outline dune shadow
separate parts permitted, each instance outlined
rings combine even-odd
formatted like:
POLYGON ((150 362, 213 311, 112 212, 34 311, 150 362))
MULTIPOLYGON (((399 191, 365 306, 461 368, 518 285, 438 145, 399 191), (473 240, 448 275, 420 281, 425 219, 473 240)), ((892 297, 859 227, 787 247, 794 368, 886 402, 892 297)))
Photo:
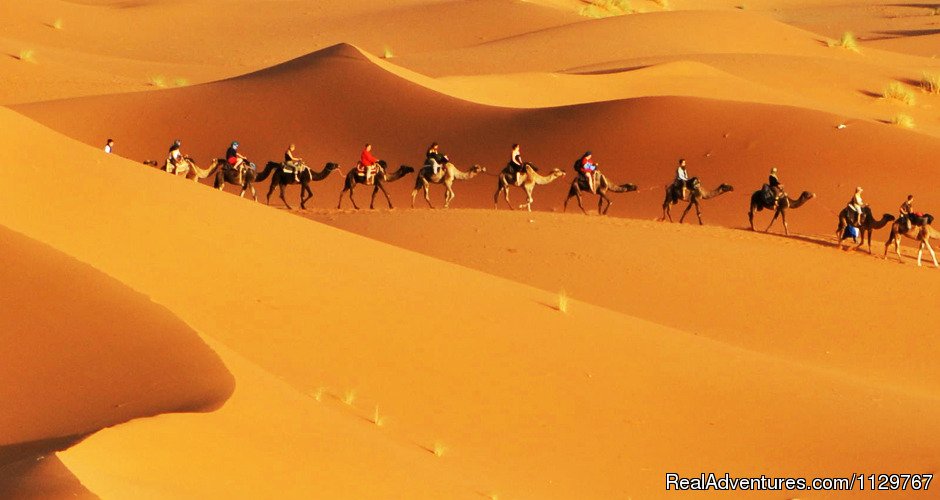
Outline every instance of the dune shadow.
POLYGON ((881 39, 890 39, 897 38, 916 37, 940 34, 940 29, 913 29, 911 30, 894 30, 880 31, 874 32, 880 35, 884 35, 884 38, 878 38, 881 39))
POLYGON ((823 247, 830 248, 837 248, 837 244, 830 238, 825 237, 794 234, 787 235, 782 233, 758 231, 754 231, 747 227, 738 227, 732 229, 755 234, 760 234, 781 239, 794 240, 812 244, 823 247))
POLYGON ((597 70, 587 71, 579 71, 575 70, 569 71, 563 71, 566 74, 586 76, 597 75, 605 75, 623 73, 635 71, 652 67, 655 65, 648 64, 646 65, 642 65, 627 67, 597 70))

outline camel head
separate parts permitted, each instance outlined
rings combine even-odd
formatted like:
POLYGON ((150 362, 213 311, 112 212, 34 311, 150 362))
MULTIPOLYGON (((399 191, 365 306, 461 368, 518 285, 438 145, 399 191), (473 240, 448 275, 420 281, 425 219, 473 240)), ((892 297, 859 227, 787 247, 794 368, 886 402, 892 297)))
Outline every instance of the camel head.
POLYGON ((808 191, 805 191, 801 193, 800 198, 801 199, 807 200, 815 198, 817 196, 813 193, 808 191))
POLYGON ((628 184, 623 184, 619 187, 624 188, 625 192, 633 192, 638 190, 638 186, 634 184, 626 183, 628 184))
POLYGON ((479 164, 475 164, 470 168, 470 172, 477 173, 484 173, 486 172, 486 168, 479 165, 479 164))
POLYGON ((556 168, 550 172, 548 177, 555 178, 563 177, 567 174, 563 170, 556 168))
POLYGON ((734 189, 732 185, 726 184, 721 184, 718 189, 721 193, 734 191, 734 189))
POLYGON ((405 175, 415 172, 415 170, 413 167, 406 165, 400 165, 399 170, 405 175))
POLYGON ((142 164, 147 165, 152 167, 156 167, 158 166, 158 162, 155 160, 146 160, 142 162, 144 163, 142 164))
POLYGON ((329 162, 325 164, 324 168, 327 172, 329 174, 333 174, 331 173, 336 172, 342 175, 342 170, 340 164, 333 162, 329 162))

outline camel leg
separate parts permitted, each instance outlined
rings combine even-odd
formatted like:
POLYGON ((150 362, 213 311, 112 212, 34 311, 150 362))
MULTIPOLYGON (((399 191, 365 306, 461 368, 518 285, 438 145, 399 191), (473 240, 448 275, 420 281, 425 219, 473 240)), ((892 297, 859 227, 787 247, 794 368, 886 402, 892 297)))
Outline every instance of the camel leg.
POLYGON ((387 191, 382 183, 377 183, 373 189, 372 200, 370 204, 370 209, 374 209, 374 201, 380 189, 386 199, 390 209, 394 208, 389 195, 387 191))
POLYGON ((690 201, 684 211, 680 218, 680 224, 683 223, 685 217, 691 209, 694 203, 690 201))
POLYGON ((354 209, 359 210, 359 208, 354 199, 353 194, 354 189, 351 187, 349 190, 349 198, 352 203, 354 207, 354 209))
POLYGON ((445 194, 444 209, 449 208, 450 204, 453 200, 455 198, 455 194, 451 186, 446 186, 445 194))
POLYGON ((928 241, 921 242, 928 250, 932 258, 934 265, 935 269, 939 267, 938 262, 935 251, 932 248, 928 241))
POLYGON ((257 192, 253 184, 248 184, 248 188, 250 189, 253 200, 253 201, 258 202, 258 199, 257 192))
POLYGON ((663 205, 663 215, 660 221, 665 221, 668 217, 668 220, 672 223, 673 221, 671 217, 670 203, 667 200, 663 205))
POLYGON ((426 181, 423 186, 424 195, 426 202, 427 203, 429 207, 433 209, 434 207, 431 201, 429 193, 429 185, 426 181))
POLYGON ((274 190, 275 190, 276 186, 275 178, 273 177, 272 177, 268 193, 267 191, 266 200, 266 204, 270 206, 270 197, 274 190))
MULTIPOLYGON (((504 194, 504 198, 506 203, 510 210, 514 209, 510 201, 509 188, 508 184, 505 188, 501 188, 504 194)), ((499 191, 498 190, 497 193, 497 197, 499 193, 499 191)))
POLYGON ((598 191, 599 200, 598 203, 598 213, 601 215, 606 215, 608 212, 612 204, 612 200, 604 192, 598 191), (602 201, 606 201, 606 207, 601 211, 602 201))
POLYGON ((774 214, 770 223, 765 230, 765 232, 768 232, 775 222, 780 215, 780 214, 779 210, 775 210, 774 214))
POLYGON ((309 186, 309 184, 301 183, 300 206, 301 210, 306 210, 305 206, 306 202, 310 200, 313 196, 312 190, 309 186))
POLYGON ((526 185, 525 189, 527 197, 527 203, 519 205, 519 209, 525 208, 531 212, 531 204, 534 202, 532 194, 534 189, 534 185, 530 186, 526 185))
MULTIPOLYGON (((279 192, 279 196, 282 201, 287 208, 288 210, 292 210, 285 197, 285 186, 282 184, 278 183, 279 192)), ((303 195, 301 191, 301 199, 303 195)))

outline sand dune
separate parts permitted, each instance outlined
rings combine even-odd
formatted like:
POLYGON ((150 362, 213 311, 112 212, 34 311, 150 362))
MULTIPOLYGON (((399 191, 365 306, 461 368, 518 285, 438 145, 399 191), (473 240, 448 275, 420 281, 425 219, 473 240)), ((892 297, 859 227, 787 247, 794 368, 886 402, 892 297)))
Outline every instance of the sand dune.
MULTIPOLYGON (((694 472, 703 467, 747 473, 847 472, 854 467, 930 468, 934 450, 936 400, 905 379, 879 383, 821 363, 809 352, 797 363, 793 355, 744 349, 573 300, 567 316, 553 309, 556 295, 367 240, 163 175, 74 143, 10 113, 3 113, 15 132, 2 140, 31 145, 56 142, 50 161, 79 160, 94 170, 61 170, 61 182, 49 188, 30 182, 4 200, 11 207, 48 193, 53 200, 42 213, 26 215, 5 208, 3 223, 45 240, 151 295, 208 337, 246 387, 236 391, 232 407, 204 417, 212 422, 172 416, 113 430, 80 446, 66 460, 93 491, 110 496, 170 496, 216 492, 258 491, 282 484, 285 492, 363 492, 363 496, 437 495, 440 490, 467 497, 492 492, 507 496, 558 497, 661 496, 665 469, 694 472), (368 456, 386 479, 361 490, 361 468, 347 466, 368 456), (255 459, 237 460, 238 456, 269 456, 269 465, 237 482, 221 482, 235 470, 256 469, 255 459), (376 404, 390 420, 382 429, 367 420, 376 404), (353 388, 359 395, 351 411, 334 400, 353 388), (425 449, 439 440, 450 450, 439 459, 425 449), (57 223, 63 212, 77 215, 67 231, 57 223), (316 403, 307 396, 318 387, 326 387, 324 402, 316 403), (323 429, 330 437, 307 436, 304 424, 323 429), (296 464, 324 475, 291 475, 296 464), (196 437, 181 430, 201 426, 207 431, 196 437), (247 439, 232 439, 232 434, 254 428, 247 439), (163 478, 150 484, 136 481, 137 476, 163 478), (273 235, 292 235, 289 247, 273 235), (98 223, 103 214, 112 214, 109 224, 98 223), (251 314, 232 314, 249 304, 251 314), (367 306, 367 315, 347 314, 367 306), (848 439, 862 432, 867 440, 848 439)), ((677 290, 676 302, 717 300, 685 288, 660 285, 657 294, 677 290)), ((24 161, 16 149, 3 146, 0 166, 24 161)), ((758 242, 748 259, 783 258, 758 242)), ((728 250, 751 246, 747 240, 724 242, 728 250)), ((657 225, 635 232, 636 238, 668 228, 657 225)), ((535 269, 556 264, 539 259, 526 263, 535 269)), ((481 212, 483 223, 499 221, 481 212)))
MULTIPOLYGON (((239 139, 245 152, 257 162, 279 158, 287 142, 296 142, 302 155, 313 165, 335 160, 349 168, 363 142, 374 142, 378 155, 393 164, 420 164, 422 148, 432 140, 440 141, 458 164, 479 163, 494 171, 504 166, 509 142, 523 143, 528 161, 570 172, 570 163, 587 148, 594 151, 606 173, 617 182, 631 181, 642 186, 639 195, 628 195, 621 214, 644 218, 659 217, 663 186, 671 180, 676 157, 689 158, 692 174, 700 176, 709 190, 723 182, 737 186, 737 192, 707 203, 708 221, 735 227, 745 223, 749 192, 759 188, 772 164, 780 167, 792 195, 811 189, 819 198, 797 214, 802 230, 826 234, 835 228, 835 216, 858 184, 868 188, 866 196, 878 212, 890 212, 916 185, 909 175, 914 172, 927 172, 939 146, 938 140, 885 125, 850 121, 847 130, 835 129, 845 118, 788 107, 676 97, 644 98, 552 108, 516 110, 483 106, 452 98, 383 70, 352 46, 339 45, 258 73, 219 83, 156 93, 96 97, 20 106, 15 109, 91 145, 106 137, 117 137, 128 157, 159 157, 173 137, 184 138, 186 149, 202 162, 221 155, 230 140, 239 139), (230 119, 230 102, 241 99, 239 119, 230 119), (95 119, 97 110, 106 105, 114 110, 106 120, 95 119), (141 115, 151 124, 144 135, 139 132, 141 115), (304 80, 303 88, 289 85, 304 80), (361 96, 350 102, 344 95, 361 96)), ((458 206, 490 207, 496 179, 483 177, 460 185, 458 206)), ((563 180, 537 192, 536 209, 559 209, 567 188, 563 180)), ((315 186, 317 207, 332 206, 342 181, 336 176, 315 186)), ((407 201, 413 182, 410 178, 389 186, 400 207, 407 201)), ((933 192, 916 192, 925 207, 939 205, 933 192)))
MULTIPOLYGON (((0 201, 0 233, 7 344, 0 395, 16 404, 0 421, 0 497, 137 498, 663 498, 666 472, 813 477, 888 472, 933 473, 939 456, 935 316, 936 270, 914 266, 908 240, 903 265, 831 248, 836 215, 858 184, 877 213, 892 212, 908 192, 917 195, 916 209, 936 212, 940 198, 929 187, 940 147, 939 97, 916 90, 922 72, 940 70, 932 56, 930 5, 844 4, 835 1, 771 0, 754 3, 678 1, 666 8, 644 0, 632 6, 649 13, 596 19, 579 15, 579 0, 311 1, 36 0, 9 4, 0 23, 0 71, 0 172, 10 181, 0 201), (455 187, 457 210, 338 211, 339 175, 314 184, 314 210, 300 215, 238 198, 143 166, 141 159, 161 159, 175 137, 204 166, 235 139, 256 163, 280 158, 289 142, 316 168, 330 160, 349 171, 366 141, 390 164, 420 166, 426 144, 437 140, 461 169, 480 162, 489 172, 455 187), (560 213, 576 157, 589 148, 612 181, 638 183, 637 193, 617 194, 610 218, 560 213), (491 210, 496 179, 514 141, 522 143, 524 159, 569 175, 535 191, 535 214, 491 210), (809 189, 817 198, 789 214, 791 238, 744 231, 749 195, 763 183, 775 165, 792 196, 809 189), (705 227, 653 222, 679 156, 708 189, 726 181, 736 190, 703 204, 705 227), (913 107, 878 96, 893 81, 917 93, 913 107), (861 53, 826 46, 846 28, 859 32, 861 53), (911 131, 888 123, 900 113, 915 119, 911 131), (116 138, 116 156, 100 151, 106 137, 116 138), (35 64, 17 58, 23 49, 34 49, 35 64)), ((856 498, 864 492, 729 493, 734 498, 856 498)), ((388 186, 397 207, 407 207, 414 176, 388 186)))
POLYGON ((0 322, 5 347, 0 370, 0 395, 11 410, 0 416, 0 486, 4 495, 57 489, 79 491, 73 480, 60 474, 53 462, 35 463, 55 451, 69 447, 95 431, 137 418, 178 411, 208 411, 219 407, 233 390, 233 380, 215 355, 209 351, 194 332, 165 310, 88 266, 0 226, 5 256, 0 271, 4 309, 0 322))

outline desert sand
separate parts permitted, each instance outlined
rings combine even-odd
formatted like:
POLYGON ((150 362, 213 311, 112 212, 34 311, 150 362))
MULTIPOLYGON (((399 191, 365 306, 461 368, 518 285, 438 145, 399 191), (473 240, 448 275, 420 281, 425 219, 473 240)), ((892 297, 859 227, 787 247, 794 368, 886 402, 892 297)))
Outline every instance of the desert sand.
MULTIPOLYGON (((830 477, 877 473, 936 473, 940 455, 937 270, 915 266, 915 243, 905 239, 902 263, 835 249, 836 215, 859 185, 877 215, 892 213, 908 193, 916 194, 916 210, 938 212, 935 159, 940 155, 940 96, 920 89, 923 74, 940 74, 936 5, 790 0, 752 2, 632 2, 633 12, 594 18, 578 0, 341 2, 80 1, 14 2, 0 21, 0 171, 9 182, 0 202, 5 349, 0 391, 13 409, 0 418, 0 496, 17 498, 659 498, 700 495, 665 491, 665 473, 830 477), (229 184, 221 192, 141 163, 162 160, 176 137, 203 168, 235 139, 256 164, 279 159, 290 142, 315 170, 336 161, 343 171, 314 184, 307 211, 287 210, 276 195, 264 203, 270 181, 257 182, 258 204, 229 184), (392 166, 422 166, 424 147, 436 140, 461 170, 482 164, 488 172, 457 184, 453 209, 430 210, 421 196, 410 210, 414 173, 388 185, 394 209, 379 195, 376 210, 336 209, 342 183, 366 141, 392 166), (492 210, 497 178, 515 141, 544 174, 558 167, 567 176, 535 190, 533 212, 492 210), (735 190, 702 203, 703 224, 658 222, 665 189, 681 156, 708 190, 727 182, 735 190), (749 231, 748 200, 776 165, 791 197, 810 190, 816 198, 788 213, 790 235, 749 231), (638 191, 614 195, 608 217, 596 216, 596 197, 585 195, 586 216, 573 203, 561 214, 575 159, 589 149, 613 183, 636 183, 638 191), (881 96, 891 83, 911 93, 913 104, 881 96), (858 51, 831 45, 847 30, 856 34, 858 51), (108 136, 116 140, 114 156, 100 150, 108 136), (892 123, 900 114, 911 118, 913 129, 892 123)), ((838 492, 733 492, 731 498, 851 498, 873 496, 857 490, 838 492)), ((898 491, 877 496, 929 498, 931 492, 898 491)), ((874 254, 881 256, 888 228, 875 232, 874 254)), ((368 208, 371 188, 357 188, 357 203, 368 208)), ((434 185, 431 200, 440 207, 444 188, 434 185)), ((764 230, 771 215, 760 211, 756 225, 764 230)), ((522 191, 513 187, 512 205, 524 202, 522 191)), ((297 185, 286 190, 296 209, 297 185)))

